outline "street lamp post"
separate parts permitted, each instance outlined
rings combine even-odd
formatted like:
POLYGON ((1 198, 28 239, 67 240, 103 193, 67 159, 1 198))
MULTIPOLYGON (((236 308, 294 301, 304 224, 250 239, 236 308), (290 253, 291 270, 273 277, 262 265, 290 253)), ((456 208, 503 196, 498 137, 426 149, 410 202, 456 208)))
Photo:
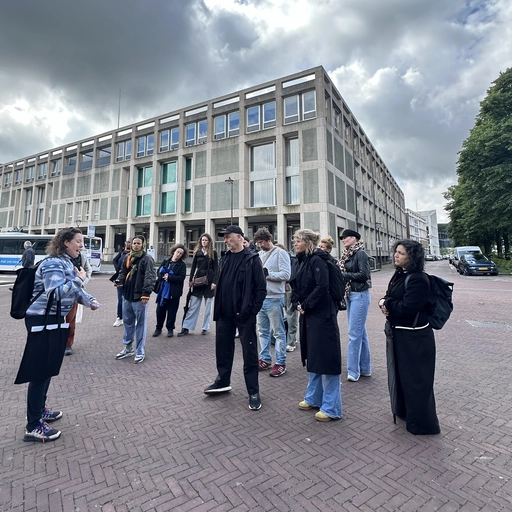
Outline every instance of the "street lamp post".
POLYGON ((234 180, 229 177, 229 178, 224 181, 227 183, 231 186, 231 225, 233 225, 233 213, 234 187, 234 180))
POLYGON ((380 239, 380 231, 381 223, 377 222, 375 224, 377 235, 377 246, 378 264, 378 268, 381 269, 382 268, 381 251, 382 242, 380 239))

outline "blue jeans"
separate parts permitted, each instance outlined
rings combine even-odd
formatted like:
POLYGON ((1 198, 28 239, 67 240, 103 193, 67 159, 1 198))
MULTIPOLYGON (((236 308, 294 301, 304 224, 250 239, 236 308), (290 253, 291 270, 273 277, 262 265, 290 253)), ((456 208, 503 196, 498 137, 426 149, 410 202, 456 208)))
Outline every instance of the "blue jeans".
MULTIPOLYGON (((182 327, 189 330, 195 330, 200 311, 201 304, 203 297, 191 295, 190 300, 189 309, 183 322, 182 327)), ((208 330, 210 326, 211 314, 212 312, 213 298, 205 298, 205 308, 202 325, 202 330, 208 330)))
POLYGON ((309 379, 304 400, 311 406, 320 408, 320 411, 332 418, 337 419, 342 417, 341 381, 341 375, 324 375, 309 372, 309 379))
POLYGON ((366 322, 370 304, 370 290, 360 292, 353 292, 352 290, 346 298, 348 321, 348 342, 347 365, 348 375, 356 379, 363 373, 367 375, 371 375, 371 366, 369 342, 366 327, 366 322))
POLYGON ((272 332, 275 339, 275 346, 276 364, 286 366, 286 333, 284 323, 284 298, 266 298, 260 311, 257 316, 257 321, 260 346, 260 359, 270 364, 272 363, 272 356, 270 352, 271 334, 272 332))
POLYGON ((143 305, 141 301, 131 302, 123 298, 123 323, 124 327, 123 344, 128 345, 134 342, 132 341, 136 340, 136 355, 145 355, 145 348, 147 325, 148 305, 143 305))

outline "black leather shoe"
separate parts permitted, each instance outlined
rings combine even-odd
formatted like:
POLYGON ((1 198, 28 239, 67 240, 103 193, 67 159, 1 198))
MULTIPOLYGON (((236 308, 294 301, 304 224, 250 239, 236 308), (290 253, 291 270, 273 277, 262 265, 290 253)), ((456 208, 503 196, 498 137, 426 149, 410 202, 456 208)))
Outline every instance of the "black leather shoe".
POLYGON ((189 334, 189 330, 184 328, 176 335, 179 337, 185 336, 189 334))
POLYGON ((167 336, 169 338, 175 337, 174 336, 173 330, 169 330, 171 331, 168 331, 167 336))
POLYGON ((155 337, 159 337, 162 332, 162 330, 161 329, 157 329, 153 332, 152 336, 155 337))

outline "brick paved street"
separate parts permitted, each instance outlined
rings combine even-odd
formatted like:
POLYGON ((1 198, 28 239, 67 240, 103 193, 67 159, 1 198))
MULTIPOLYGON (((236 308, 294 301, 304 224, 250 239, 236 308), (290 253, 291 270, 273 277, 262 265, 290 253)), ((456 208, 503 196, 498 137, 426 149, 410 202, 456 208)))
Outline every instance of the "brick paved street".
MULTIPOLYGON (((296 405, 302 400, 308 375, 300 362, 299 351, 289 354, 287 374, 277 379, 259 373, 263 408, 250 412, 242 372, 241 353, 237 347, 231 393, 209 398, 201 390, 215 378, 214 335, 191 335, 184 338, 148 337, 145 363, 113 359, 121 347, 122 328, 114 328, 116 295, 107 275, 94 275, 88 288, 104 305, 98 312, 84 311, 84 322, 78 326, 74 355, 65 359, 60 375, 52 380, 49 404, 65 413, 57 424, 64 434, 59 441, 44 444, 23 443, 26 385, 12 385, 25 343, 25 323, 9 318, 10 294, 7 283, 0 286, 0 318, 4 328, 0 381, 0 511, 202 511, 417 511, 489 511, 512 510, 512 276, 484 277, 461 277, 444 261, 431 263, 426 270, 451 279, 456 283, 455 311, 448 325, 437 334, 436 398, 442 433, 438 436, 414 436, 406 432, 403 421, 394 426, 388 398, 383 328, 384 319, 377 306, 391 275, 390 269, 375 273, 368 327, 372 351, 373 375, 356 383, 346 383, 346 369, 343 373, 343 420, 327 423, 316 422, 312 411, 300 411, 296 405)), ((344 356, 346 351, 346 315, 339 314, 344 356)), ((155 305, 152 299, 148 335, 153 331, 155 305)), ((5 273, 0 281, 9 282, 5 273)))

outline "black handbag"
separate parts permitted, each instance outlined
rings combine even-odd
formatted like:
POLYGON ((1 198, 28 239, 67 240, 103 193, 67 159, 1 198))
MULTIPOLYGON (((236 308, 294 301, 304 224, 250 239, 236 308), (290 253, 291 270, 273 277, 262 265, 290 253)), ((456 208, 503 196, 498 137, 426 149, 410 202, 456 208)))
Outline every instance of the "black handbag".
POLYGON ((49 299, 46 314, 26 317, 26 322, 28 330, 27 340, 22 359, 14 384, 20 384, 28 382, 41 381, 59 374, 63 360, 69 332, 69 328, 62 326, 64 320, 61 314, 61 302, 57 301, 57 315, 49 315, 53 299, 53 292, 49 299))
POLYGON ((194 278, 192 282, 194 288, 195 287, 201 287, 206 286, 209 284, 208 279, 208 275, 194 278))

